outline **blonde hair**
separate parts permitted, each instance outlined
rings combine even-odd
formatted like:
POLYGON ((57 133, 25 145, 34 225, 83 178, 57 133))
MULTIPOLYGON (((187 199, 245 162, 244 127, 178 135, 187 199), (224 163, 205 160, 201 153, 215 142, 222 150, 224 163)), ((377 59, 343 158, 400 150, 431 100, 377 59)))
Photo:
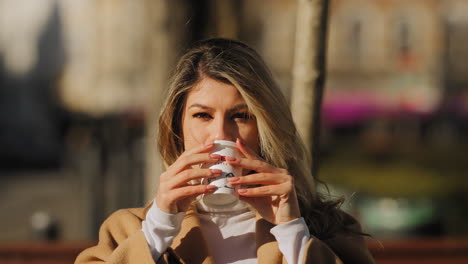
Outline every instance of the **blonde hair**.
MULTIPOLYGON (((310 171, 311 161, 310 156, 297 132, 290 110, 284 96, 275 82, 268 68, 256 51, 244 44, 238 41, 217 38, 198 42, 183 55, 177 65, 170 84, 167 97, 159 119, 158 148, 166 165, 172 164, 184 150, 182 130, 182 118, 185 101, 188 93, 201 79, 207 77, 233 85, 237 88, 245 100, 250 112, 256 117, 259 134, 260 150, 261 157, 274 166, 286 169, 294 178, 295 186, 302 213, 312 231, 321 232, 323 225, 318 222, 325 204, 316 193, 315 181, 310 171)), ((335 207, 337 203, 334 203, 330 208, 335 207)))

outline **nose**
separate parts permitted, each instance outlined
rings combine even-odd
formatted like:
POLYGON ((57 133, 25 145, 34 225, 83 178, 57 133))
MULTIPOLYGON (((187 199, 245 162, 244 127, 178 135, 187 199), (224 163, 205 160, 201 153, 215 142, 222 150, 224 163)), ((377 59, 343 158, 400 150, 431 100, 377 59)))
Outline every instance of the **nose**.
POLYGON ((214 123, 213 134, 213 140, 224 140, 235 141, 236 137, 235 132, 236 130, 231 123, 223 118, 219 118, 219 119, 214 120, 213 125, 214 123))

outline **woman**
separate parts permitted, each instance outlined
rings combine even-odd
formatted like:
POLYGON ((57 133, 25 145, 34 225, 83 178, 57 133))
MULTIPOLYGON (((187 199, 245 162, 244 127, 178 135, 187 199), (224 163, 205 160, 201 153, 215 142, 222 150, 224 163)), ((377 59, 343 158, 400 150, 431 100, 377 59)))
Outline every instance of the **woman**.
POLYGON ((351 217, 338 209, 339 202, 324 202, 316 192, 314 180, 309 170, 310 160, 306 150, 296 131, 288 105, 266 66, 258 54, 246 45, 237 41, 222 39, 209 39, 195 44, 180 60, 176 68, 159 121, 158 147, 167 169, 160 177, 160 183, 154 202, 145 208, 121 210, 109 217, 101 227, 98 245, 82 252, 75 262, 78 263, 267 263, 373 263, 358 223, 351 217), (220 171, 201 167, 200 164, 219 161, 219 155, 210 154, 214 140, 234 140, 243 157, 239 158, 228 158, 227 163, 243 169, 245 176, 229 178, 230 184, 238 186, 239 202, 228 208, 214 209, 207 206, 198 197, 213 192, 217 187, 210 185, 192 184, 204 178, 220 176, 220 171))

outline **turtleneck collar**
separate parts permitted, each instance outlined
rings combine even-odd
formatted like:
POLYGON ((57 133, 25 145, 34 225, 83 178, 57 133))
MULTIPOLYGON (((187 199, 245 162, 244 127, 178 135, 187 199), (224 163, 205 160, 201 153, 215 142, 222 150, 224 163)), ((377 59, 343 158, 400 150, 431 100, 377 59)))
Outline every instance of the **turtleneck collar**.
POLYGON ((249 205, 248 204, 244 202, 239 200, 235 203, 225 207, 215 207, 217 208, 207 206, 203 201, 202 197, 197 198, 196 206, 197 212, 202 214, 205 213, 242 213, 251 210, 249 205))

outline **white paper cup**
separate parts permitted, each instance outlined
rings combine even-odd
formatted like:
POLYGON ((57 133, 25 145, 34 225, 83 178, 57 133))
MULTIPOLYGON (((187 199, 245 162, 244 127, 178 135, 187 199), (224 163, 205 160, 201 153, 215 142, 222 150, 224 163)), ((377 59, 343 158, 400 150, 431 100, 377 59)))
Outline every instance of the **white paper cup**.
POLYGON ((214 141, 215 145, 212 153, 220 155, 221 159, 215 163, 203 164, 202 168, 218 169, 222 170, 222 176, 215 178, 205 178, 202 180, 202 184, 210 185, 214 185, 219 188, 211 194, 205 194, 203 197, 203 202, 210 207, 216 208, 228 206, 237 202, 238 201, 237 186, 233 186, 228 182, 228 178, 236 176, 241 176, 242 172, 242 168, 229 165, 226 160, 226 157, 235 157, 239 159, 240 155, 235 142, 223 140, 214 141))

